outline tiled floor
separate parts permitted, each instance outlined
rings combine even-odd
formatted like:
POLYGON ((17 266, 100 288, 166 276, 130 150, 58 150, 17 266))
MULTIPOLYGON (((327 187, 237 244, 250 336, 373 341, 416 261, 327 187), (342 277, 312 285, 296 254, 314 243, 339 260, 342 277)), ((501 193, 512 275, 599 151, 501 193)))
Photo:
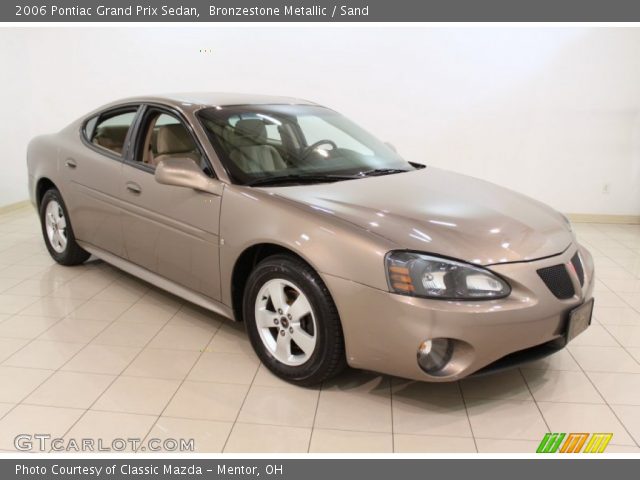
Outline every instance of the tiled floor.
POLYGON ((315 389, 301 389, 282 382, 261 367, 240 327, 158 290, 97 260, 72 269, 54 265, 43 246, 35 213, 30 208, 0 216, 0 450, 13 450, 13 437, 19 433, 47 433, 69 439, 92 438, 194 438, 197 450, 209 452, 533 452, 545 431, 614 432, 610 452, 639 452, 640 434, 640 226, 582 224, 575 227, 582 242, 592 250, 597 268, 595 324, 566 349, 551 358, 497 375, 449 384, 425 384, 352 371, 315 389))

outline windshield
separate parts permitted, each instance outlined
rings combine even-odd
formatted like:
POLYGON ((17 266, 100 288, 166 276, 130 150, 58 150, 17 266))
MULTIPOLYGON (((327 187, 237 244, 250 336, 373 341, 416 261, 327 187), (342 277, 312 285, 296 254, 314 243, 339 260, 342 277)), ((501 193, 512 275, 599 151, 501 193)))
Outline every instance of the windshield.
POLYGON ((236 106, 208 108, 198 113, 199 117, 215 149, 235 182, 249 185, 306 180, 317 181, 336 181, 372 175, 397 173, 416 169, 416 167, 403 159, 389 147, 335 111, 320 106, 300 105, 262 105, 258 106, 236 106))

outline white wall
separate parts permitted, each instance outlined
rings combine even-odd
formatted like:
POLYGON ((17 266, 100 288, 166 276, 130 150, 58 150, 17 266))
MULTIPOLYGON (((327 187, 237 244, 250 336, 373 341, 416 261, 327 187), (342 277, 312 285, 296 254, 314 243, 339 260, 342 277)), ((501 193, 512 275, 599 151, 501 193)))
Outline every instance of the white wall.
POLYGON ((531 28, 245 28, 76 28, 0 29, 0 98, 4 114, 0 116, 0 137, 4 156, 0 187, 0 205, 26 199, 25 146, 31 136, 57 130, 94 107, 124 96, 171 91, 232 91, 292 95, 315 100, 345 113, 381 138, 393 142, 404 157, 480 177, 532 195, 565 212, 638 215, 640 211, 640 28, 531 28))

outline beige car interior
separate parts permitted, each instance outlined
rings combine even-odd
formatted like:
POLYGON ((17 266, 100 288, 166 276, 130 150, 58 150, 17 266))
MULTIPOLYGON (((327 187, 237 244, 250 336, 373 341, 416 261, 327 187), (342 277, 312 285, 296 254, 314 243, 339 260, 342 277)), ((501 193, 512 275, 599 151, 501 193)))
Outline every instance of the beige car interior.
POLYGON ((200 164, 201 158, 196 145, 191 135, 182 123, 174 123, 158 125, 158 120, 162 115, 158 115, 150 123, 145 140, 143 152, 143 163, 156 167, 160 161, 172 158, 189 158, 200 164))
POLYGON ((115 126, 102 126, 98 127, 94 136, 93 135, 92 143, 117 153, 121 155, 129 127, 127 124, 122 126, 119 125, 115 126))
POLYGON ((255 173, 274 171, 286 169, 287 165, 276 148, 268 144, 267 139, 267 132, 265 122, 259 119, 242 119, 237 122, 234 128, 228 128, 224 133, 225 140, 231 145, 232 149, 230 156, 231 160, 241 169, 247 173, 255 173))

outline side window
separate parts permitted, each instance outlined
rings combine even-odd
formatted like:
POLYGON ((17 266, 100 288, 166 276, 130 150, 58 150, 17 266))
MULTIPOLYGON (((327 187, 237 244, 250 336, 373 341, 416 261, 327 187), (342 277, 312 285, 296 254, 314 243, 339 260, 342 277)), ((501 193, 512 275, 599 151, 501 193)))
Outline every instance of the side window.
POLYGON ((109 116, 105 115, 100 117, 91 133, 90 139, 91 143, 120 155, 122 154, 126 137, 129 130, 136 116, 136 110, 121 112, 109 116))
POLYGON ((152 109, 146 118, 136 157, 137 161, 150 167, 155 168, 160 161, 175 158, 189 158, 193 160, 209 175, 208 167, 191 134, 183 123, 174 115, 152 109))

